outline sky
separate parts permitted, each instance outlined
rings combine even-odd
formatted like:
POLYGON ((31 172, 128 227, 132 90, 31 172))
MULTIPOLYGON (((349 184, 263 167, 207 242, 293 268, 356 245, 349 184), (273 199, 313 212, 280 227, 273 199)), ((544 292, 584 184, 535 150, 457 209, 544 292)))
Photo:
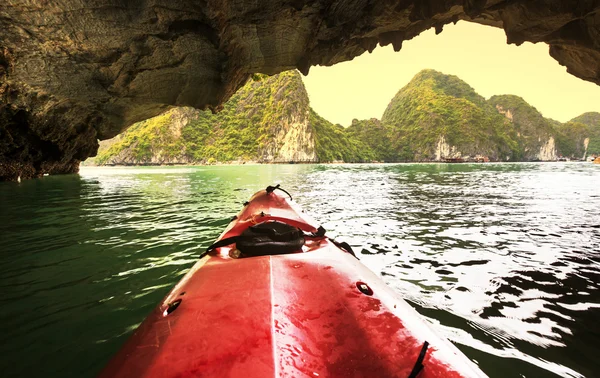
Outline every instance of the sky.
POLYGON ((367 52, 351 61, 340 63, 330 67, 313 66, 304 80, 312 108, 320 115, 331 122, 349 126, 353 118, 359 119, 380 118, 391 99, 404 86, 422 69, 431 68, 446 74, 456 75, 474 88, 477 93, 487 98, 493 95, 512 94, 522 97, 546 117, 565 122, 585 112, 600 111, 600 86, 572 76, 549 55, 549 45, 542 43, 537 44, 525 43, 521 46, 507 45, 505 33, 502 29, 462 21, 454 25, 446 25, 442 33, 437 36, 432 28, 409 41, 404 41, 401 52, 394 52, 391 46, 377 47, 371 54, 367 52))

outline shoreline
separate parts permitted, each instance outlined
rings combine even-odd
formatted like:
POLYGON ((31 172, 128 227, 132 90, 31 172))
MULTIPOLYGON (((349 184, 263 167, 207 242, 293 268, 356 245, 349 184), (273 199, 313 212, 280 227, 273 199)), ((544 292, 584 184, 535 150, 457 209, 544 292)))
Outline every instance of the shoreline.
POLYGON ((468 161, 462 162, 428 161, 387 162, 270 162, 266 163, 254 162, 229 162, 205 164, 201 163, 188 163, 156 164, 107 164, 101 165, 80 163, 80 168, 124 168, 147 167, 200 167, 223 166, 238 166, 247 165, 251 166, 258 165, 383 165, 406 164, 441 164, 450 165, 473 164, 479 165, 492 164, 536 163, 592 163, 591 160, 547 160, 543 161, 508 161, 472 162, 468 161))

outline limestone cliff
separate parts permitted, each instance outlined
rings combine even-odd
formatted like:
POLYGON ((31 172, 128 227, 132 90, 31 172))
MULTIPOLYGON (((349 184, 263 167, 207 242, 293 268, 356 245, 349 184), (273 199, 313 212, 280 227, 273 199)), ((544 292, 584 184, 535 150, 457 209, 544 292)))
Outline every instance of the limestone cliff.
POLYGON ((270 77, 257 76, 256 80, 252 79, 227 102, 221 112, 216 114, 206 111, 200 111, 189 108, 176 108, 151 119, 135 124, 106 148, 102 148, 94 163, 99 164, 138 165, 181 164, 196 164, 217 161, 222 162, 235 161, 280 162, 312 162, 317 161, 314 130, 310 122, 311 111, 307 94, 298 71, 290 71, 270 77))
POLYGON ((516 157, 520 160, 533 160, 548 161, 557 160, 561 154, 557 148, 556 139, 557 132, 553 126, 555 121, 546 118, 536 109, 519 96, 511 95, 497 95, 490 98, 487 102, 497 109, 499 113, 504 115, 511 124, 517 135, 516 141, 518 145, 518 153, 516 157))
POLYGON ((382 123, 389 129, 389 139, 396 154, 395 159, 403 161, 441 161, 460 158, 469 160, 484 156, 493 161, 517 160, 518 151, 515 142, 516 134, 510 122, 503 117, 466 83, 454 75, 446 75, 433 70, 424 70, 419 73, 403 88, 399 91, 389 104, 382 117, 382 123))
MULTIPOLYGON (((566 124, 567 125, 575 126, 575 130, 570 130, 568 129, 563 132, 566 134, 570 134, 579 140, 583 139, 585 146, 583 150, 585 157, 595 155, 600 157, 600 113, 596 112, 588 112, 576 117, 566 124), (579 124, 579 126, 572 125, 575 124, 579 124)), ((573 151, 576 153, 581 151, 581 149, 573 151)))
MULTIPOLYGON (((535 160, 546 161, 553 161, 558 159, 558 156, 554 137, 550 136, 545 143, 540 146, 539 152, 535 156, 535 160)), ((541 138, 537 140, 541 142, 541 138)))
POLYGON ((193 163, 186 151, 187 147, 182 141, 183 130, 192 120, 198 117, 198 110, 186 107, 172 109, 158 116, 135 124, 124 133, 112 139, 100 143, 98 156, 85 162, 89 164, 130 165, 189 164, 193 163))
POLYGON ((445 24, 464 20, 505 29, 508 43, 520 44, 525 41, 549 43, 549 53, 571 73, 585 80, 600 83, 600 3, 596 1, 550 0, 537 1, 465 0, 392 1, 343 0, 302 2, 273 0, 247 1, 146 0, 142 1, 112 0, 81 1, 3 0, 0 6, 0 179, 36 177, 46 173, 76 172, 79 161, 95 154, 99 140, 112 138, 134 123, 158 115, 172 106, 219 107, 255 72, 271 74, 294 68, 306 73, 313 64, 330 65, 351 59, 380 45, 391 45, 399 51, 403 42, 432 27, 441 32, 445 24))
POLYGON ((469 161, 554 161, 560 158, 580 159, 586 157, 586 150, 595 151, 600 143, 600 113, 587 113, 565 124, 544 117, 520 97, 511 95, 494 96, 487 101, 458 77, 424 69, 399 91, 389 104, 381 120, 354 120, 347 129, 323 119, 310 108, 308 96, 298 72, 292 71, 270 77, 258 76, 249 82, 225 104, 223 111, 217 114, 186 108, 177 108, 149 120, 138 123, 109 143, 103 141, 99 155, 93 162, 100 164, 146 165, 157 164, 191 164, 234 161, 281 162, 353 162, 442 161, 459 159, 469 161))
POLYGON ((461 151, 459 151, 457 147, 449 145, 446 141, 443 135, 439 139, 436 147, 435 154, 435 161, 443 161, 446 159, 462 159, 463 155, 461 151))
MULTIPOLYGON (((423 70, 398 92, 388 106, 382 118, 382 123, 386 129, 387 139, 392 145, 392 158, 386 161, 443 161, 449 159, 507 161, 554 161, 561 158, 580 159, 586 155, 586 150, 600 150, 600 113, 587 113, 565 124, 546 118, 523 99, 514 95, 493 96, 487 101, 473 90, 469 85, 457 77, 430 70, 423 70)), ((381 149, 370 143, 375 150, 381 149)))
POLYGON ((353 119, 351 125, 345 129, 346 134, 353 138, 361 142, 367 146, 366 150, 372 152, 363 158, 374 161, 389 162, 394 162, 398 161, 398 154, 391 142, 390 137, 390 129, 379 120, 375 118, 365 120, 361 120, 353 119))

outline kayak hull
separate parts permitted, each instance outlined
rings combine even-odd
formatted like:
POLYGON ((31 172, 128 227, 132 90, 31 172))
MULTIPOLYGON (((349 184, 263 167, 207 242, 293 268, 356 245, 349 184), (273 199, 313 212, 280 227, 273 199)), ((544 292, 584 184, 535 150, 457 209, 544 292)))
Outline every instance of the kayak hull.
MULTIPOLYGON (((426 341, 429 345, 422 361, 423 368, 417 377, 485 377, 483 373, 450 343, 436 334, 407 303, 354 257, 323 236, 308 239, 302 253, 244 258, 231 258, 232 247, 223 247, 200 260, 176 286, 142 324, 102 373, 101 377, 390 377, 409 377, 418 361, 426 341)), ((283 196, 262 191, 258 193, 225 231, 219 239, 238 234, 251 224, 266 220, 293 220, 296 226, 313 233, 318 229, 313 220, 306 217, 283 196)))

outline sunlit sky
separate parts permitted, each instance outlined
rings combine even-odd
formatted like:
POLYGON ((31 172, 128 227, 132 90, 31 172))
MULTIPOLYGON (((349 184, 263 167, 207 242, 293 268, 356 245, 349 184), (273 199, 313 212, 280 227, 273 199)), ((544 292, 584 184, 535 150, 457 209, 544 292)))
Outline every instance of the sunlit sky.
POLYGON ((520 46, 507 45, 504 30, 466 22, 460 22, 455 25, 446 25, 443 32, 437 36, 433 30, 428 30, 412 40, 405 41, 401 52, 394 52, 391 46, 377 47, 371 54, 367 52, 351 61, 340 63, 331 67, 312 67, 308 76, 303 78, 314 110, 329 121, 348 126, 353 119, 380 118, 392 97, 422 69, 431 68, 447 74, 456 75, 474 88, 478 93, 486 98, 500 94, 514 94, 523 98, 541 112, 544 116, 565 122, 587 111, 600 111, 600 87, 572 76, 548 54, 549 46, 541 43, 537 44, 526 43, 520 46))

